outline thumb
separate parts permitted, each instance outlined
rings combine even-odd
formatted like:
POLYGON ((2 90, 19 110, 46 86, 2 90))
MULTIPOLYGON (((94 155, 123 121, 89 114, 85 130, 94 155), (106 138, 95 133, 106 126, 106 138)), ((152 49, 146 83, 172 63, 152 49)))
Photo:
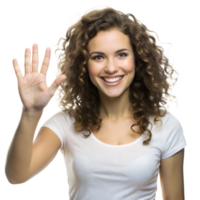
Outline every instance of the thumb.
POLYGON ((60 76, 54 80, 54 81, 49 88, 49 93, 53 96, 58 87, 59 87, 60 83, 66 79, 66 76, 64 75, 62 75, 60 76))

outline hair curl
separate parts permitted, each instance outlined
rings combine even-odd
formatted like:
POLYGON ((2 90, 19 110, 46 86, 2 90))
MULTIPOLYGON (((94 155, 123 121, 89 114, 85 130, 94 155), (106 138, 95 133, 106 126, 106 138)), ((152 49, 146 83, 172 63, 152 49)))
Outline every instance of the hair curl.
MULTIPOLYGON (((135 16, 130 13, 126 14, 109 7, 101 10, 94 10, 86 14, 77 22, 73 25, 69 27, 66 34, 66 38, 60 38, 58 45, 61 39, 65 41, 62 44, 63 49, 55 49, 58 50, 62 50, 64 54, 60 54, 59 59, 58 68, 59 72, 57 77, 62 74, 66 75, 66 79, 60 84, 59 95, 60 100, 59 105, 64 112, 68 112, 70 116, 74 117, 75 121, 73 125, 77 132, 88 131, 89 135, 82 134, 87 138, 91 133, 91 127, 95 127, 99 130, 102 119, 99 118, 100 111, 99 110, 100 102, 98 92, 96 86, 94 86, 89 77, 87 66, 89 58, 87 46, 88 42, 101 30, 108 31, 106 30, 117 29, 129 37, 135 58, 135 76, 130 86, 129 98, 134 111, 133 116, 138 123, 131 126, 131 130, 135 132, 132 127, 139 124, 140 132, 135 133, 142 134, 147 130, 149 138, 143 142, 143 145, 148 145, 151 139, 152 135, 151 131, 147 128, 150 123, 149 118, 151 116, 156 116, 153 122, 161 121, 158 117, 163 117, 167 112, 163 104, 165 106, 167 98, 163 97, 164 94, 176 98, 168 93, 170 85, 167 81, 168 75, 172 80, 172 74, 176 72, 168 62, 168 58, 163 55, 164 51, 162 47, 156 45, 156 41, 154 37, 147 32, 154 32, 149 30, 148 30, 146 26, 137 20, 135 16), (164 112, 162 113, 161 107, 164 107, 164 112)), ((177 79, 176 77, 174 84, 176 83, 177 79)))

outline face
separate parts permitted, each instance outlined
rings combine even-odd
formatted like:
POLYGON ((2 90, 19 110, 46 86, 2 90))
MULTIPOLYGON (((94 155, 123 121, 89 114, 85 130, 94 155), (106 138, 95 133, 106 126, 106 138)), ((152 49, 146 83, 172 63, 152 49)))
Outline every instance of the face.
POLYGON ((88 67, 89 75, 91 82, 97 87, 100 96, 105 95, 111 97, 117 97, 121 95, 128 89, 133 79, 135 74, 134 55, 130 42, 129 37, 121 32, 114 29, 109 31, 99 31, 96 36, 89 41, 88 46, 89 56, 88 67), (119 76, 123 76, 123 78, 119 80, 119 76), (115 79, 104 79, 111 77, 115 79))

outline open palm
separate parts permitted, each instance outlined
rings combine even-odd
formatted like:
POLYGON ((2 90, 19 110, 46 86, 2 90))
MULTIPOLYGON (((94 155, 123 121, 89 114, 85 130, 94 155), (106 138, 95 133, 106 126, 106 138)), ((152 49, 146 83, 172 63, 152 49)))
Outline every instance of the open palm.
POLYGON ((30 50, 28 47, 25 51, 25 60, 24 64, 25 68, 25 73, 24 77, 23 77, 16 59, 13 59, 13 64, 16 76, 17 76, 18 82, 18 88, 19 92, 23 105, 23 109, 27 111, 32 110, 41 110, 47 105, 49 101, 52 97, 62 81, 67 77, 64 75, 62 75, 55 79, 53 83, 52 83, 50 87, 47 87, 46 80, 46 75, 49 65, 51 53, 51 49, 49 48, 46 49, 45 55, 40 72, 39 74, 38 71, 38 65, 39 61, 38 56, 38 48, 37 44, 33 44, 32 57, 32 64, 31 66, 30 55, 30 50))

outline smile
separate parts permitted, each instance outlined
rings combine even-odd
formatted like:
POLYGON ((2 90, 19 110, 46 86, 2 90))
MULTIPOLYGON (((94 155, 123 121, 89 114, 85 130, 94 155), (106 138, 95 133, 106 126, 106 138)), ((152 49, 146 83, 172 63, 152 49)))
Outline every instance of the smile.
POLYGON ((122 77, 110 78, 104 78, 102 77, 101 79, 105 85, 110 86, 115 86, 120 84, 123 80, 124 76, 120 76, 122 77))

